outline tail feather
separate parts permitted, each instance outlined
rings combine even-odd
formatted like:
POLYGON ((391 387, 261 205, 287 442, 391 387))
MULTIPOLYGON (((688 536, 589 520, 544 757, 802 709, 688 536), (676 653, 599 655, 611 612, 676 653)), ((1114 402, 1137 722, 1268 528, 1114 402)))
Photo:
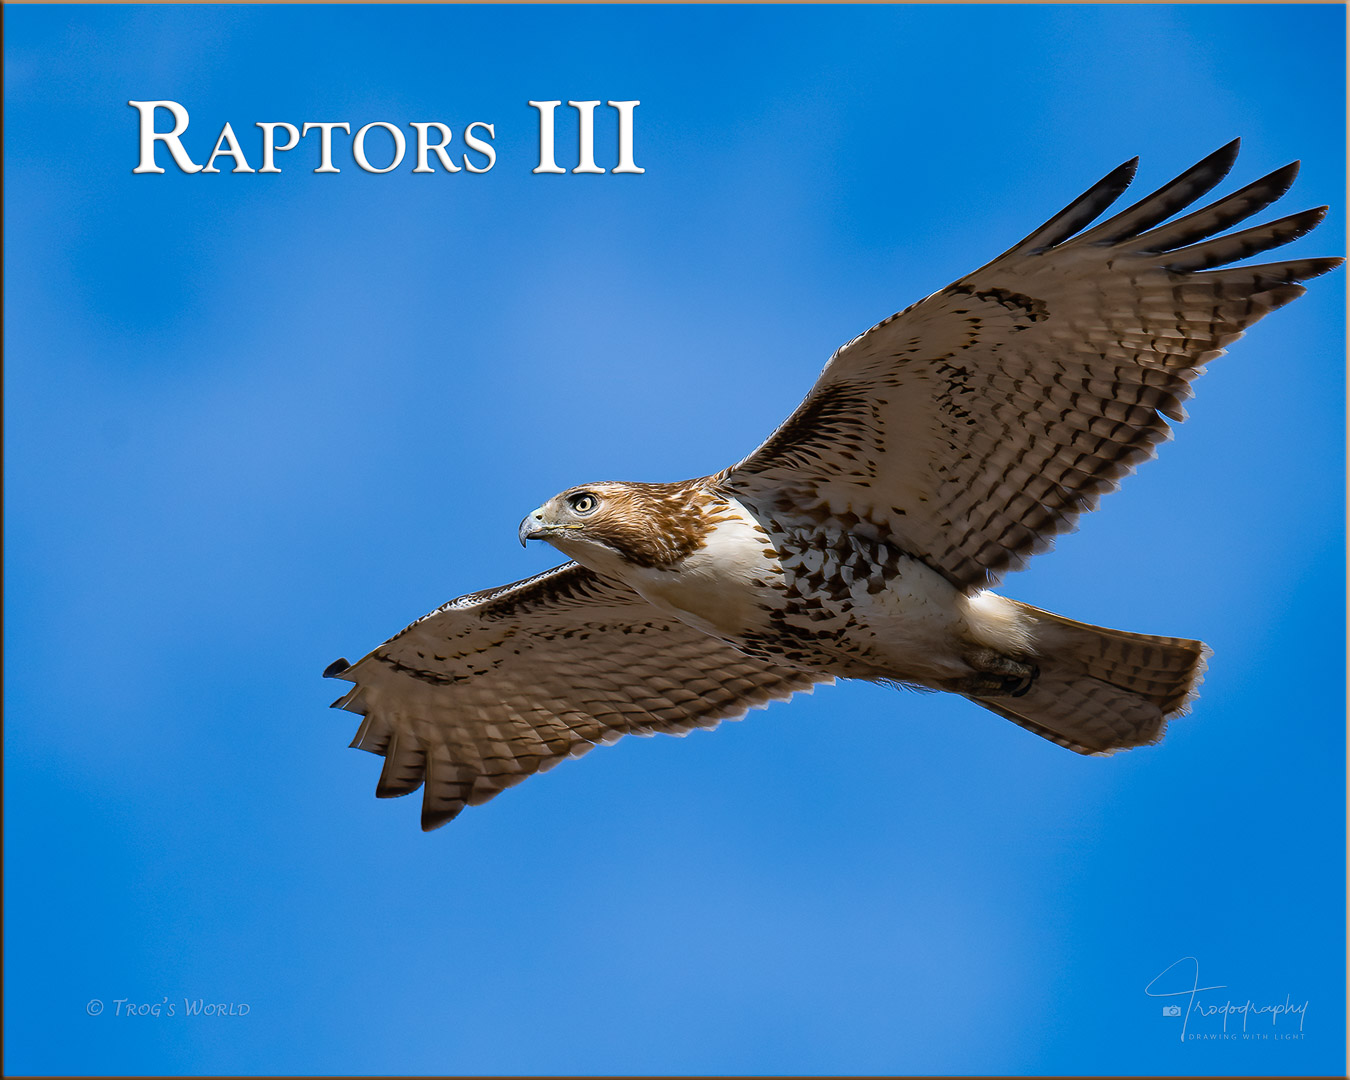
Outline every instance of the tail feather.
POLYGON ((1017 608, 1031 624, 1038 675, 1027 692, 1019 697, 972 696, 974 702, 1056 743, 1083 754, 1100 754, 1156 742, 1163 736, 1168 721, 1186 712, 1202 680, 1210 650, 1200 641, 1137 634, 1081 623, 1020 603, 1017 608))

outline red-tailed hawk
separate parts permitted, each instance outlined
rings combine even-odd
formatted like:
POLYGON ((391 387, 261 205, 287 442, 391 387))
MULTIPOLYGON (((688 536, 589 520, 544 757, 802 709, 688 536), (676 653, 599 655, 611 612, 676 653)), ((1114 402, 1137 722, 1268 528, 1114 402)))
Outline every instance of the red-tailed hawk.
POLYGON ((1316 226, 1326 207, 1218 236, 1284 195, 1296 175, 1297 162, 1169 223, 1224 178, 1237 154, 1235 140, 1132 207, 1087 228, 1130 184, 1138 159, 1122 165, 996 260, 865 332, 836 351, 800 408, 749 457, 716 475, 670 484, 603 482, 568 489, 525 516, 518 538, 546 540, 574 561, 525 581, 457 599, 417 621, 353 665, 337 660, 324 674, 355 684, 335 705, 364 716, 352 745, 385 757, 376 796, 399 796, 424 787, 422 828, 434 828, 529 776, 627 734, 686 733, 841 677, 950 690, 1078 754, 1104 753, 1154 742, 1194 696, 1208 650, 1198 641, 1135 634, 1075 622, 986 591, 1065 531, 1167 437, 1196 376, 1252 323, 1306 291, 1299 283, 1339 266, 1339 258, 1314 258, 1236 267, 1228 264, 1288 243, 1316 226))

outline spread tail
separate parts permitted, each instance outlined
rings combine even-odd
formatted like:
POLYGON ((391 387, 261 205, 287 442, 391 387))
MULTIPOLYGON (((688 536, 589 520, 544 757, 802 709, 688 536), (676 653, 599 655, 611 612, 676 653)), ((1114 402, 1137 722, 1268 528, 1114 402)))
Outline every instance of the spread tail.
POLYGON ((1020 696, 970 696, 978 704, 1062 746, 1084 754, 1104 753, 1158 742, 1169 720, 1186 712, 1202 680, 1210 650, 1200 641, 1137 634, 1081 623, 1013 601, 1030 626, 1038 675, 1020 696))

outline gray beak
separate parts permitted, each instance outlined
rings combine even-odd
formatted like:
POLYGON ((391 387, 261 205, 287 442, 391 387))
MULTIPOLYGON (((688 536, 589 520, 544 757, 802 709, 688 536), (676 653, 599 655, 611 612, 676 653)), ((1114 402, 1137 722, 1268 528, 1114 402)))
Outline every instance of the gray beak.
POLYGON ((524 548, 528 540, 542 537, 544 528, 542 509, 536 509, 524 518, 520 524, 518 531, 518 539, 524 548))

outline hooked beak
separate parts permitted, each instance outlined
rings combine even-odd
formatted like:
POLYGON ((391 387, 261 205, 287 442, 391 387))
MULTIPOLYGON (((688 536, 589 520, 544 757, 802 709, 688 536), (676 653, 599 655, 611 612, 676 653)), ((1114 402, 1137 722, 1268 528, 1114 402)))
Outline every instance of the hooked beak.
POLYGON ((542 507, 533 511, 521 521, 518 531, 518 538, 523 548, 526 546, 528 540, 545 538, 549 531, 543 520, 543 512, 542 507))

